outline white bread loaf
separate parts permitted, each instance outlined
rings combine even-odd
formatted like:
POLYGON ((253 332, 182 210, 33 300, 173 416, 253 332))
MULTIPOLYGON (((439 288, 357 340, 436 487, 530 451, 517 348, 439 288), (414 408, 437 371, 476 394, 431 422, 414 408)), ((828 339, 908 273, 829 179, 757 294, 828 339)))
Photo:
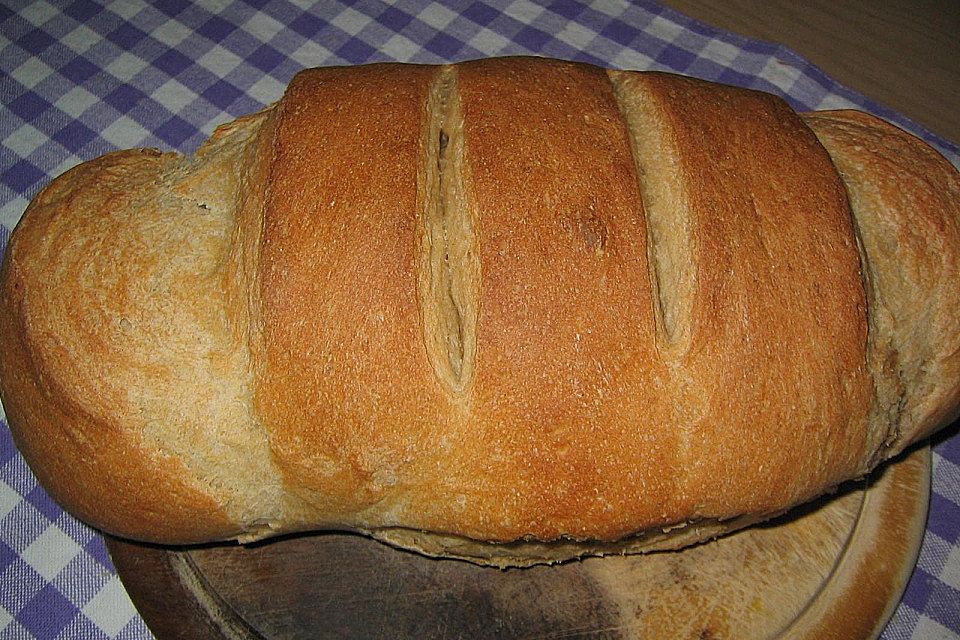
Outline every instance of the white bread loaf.
POLYGON ((51 183, 30 205, 10 242, 0 278, 0 393, 19 448, 46 489, 78 518, 115 535, 168 544, 267 537, 292 530, 359 530, 423 552, 503 565, 551 561, 584 554, 681 546, 786 510, 863 473, 954 419, 960 405, 960 182, 956 169, 921 141, 872 116, 854 112, 795 113, 774 96, 665 74, 621 72, 543 59, 511 58, 438 66, 392 65, 316 69, 299 73, 276 106, 221 127, 193 158, 150 150, 116 152, 80 165, 51 183))

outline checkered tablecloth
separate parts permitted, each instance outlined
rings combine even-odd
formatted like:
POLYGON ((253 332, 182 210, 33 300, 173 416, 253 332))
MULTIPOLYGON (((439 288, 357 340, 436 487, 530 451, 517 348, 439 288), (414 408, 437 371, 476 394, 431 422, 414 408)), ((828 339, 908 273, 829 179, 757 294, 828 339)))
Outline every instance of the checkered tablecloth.
MULTIPOLYGON (((114 149, 143 146, 192 151, 219 124, 275 101, 292 75, 303 67, 389 61, 439 62, 515 54, 532 54, 585 61, 616 68, 667 70, 778 93, 802 110, 857 106, 885 117, 933 142, 954 164, 959 164, 958 147, 924 131, 893 112, 845 88, 790 50, 720 32, 651 2, 487 0, 440 4, 423 0, 406 0, 389 5, 377 0, 309 3, 304 0, 216 0, 195 4, 182 0, 140 1, 77 0, 63 1, 5 2, 0 10, 0 250, 32 196, 49 180, 75 164, 114 149)), ((101 537, 63 512, 40 487, 15 448, 5 421, 0 428, 0 638, 147 638, 151 635, 131 604, 109 560, 101 537)), ((960 439, 955 428, 937 442, 930 518, 917 570, 884 638, 960 638, 960 439)))

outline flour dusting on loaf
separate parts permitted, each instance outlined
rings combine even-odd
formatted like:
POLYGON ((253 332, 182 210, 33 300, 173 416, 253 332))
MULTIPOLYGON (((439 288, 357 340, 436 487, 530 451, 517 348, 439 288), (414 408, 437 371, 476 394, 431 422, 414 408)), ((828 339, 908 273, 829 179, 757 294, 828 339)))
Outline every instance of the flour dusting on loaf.
POLYGON ((923 142, 874 117, 854 112, 795 113, 776 96, 667 74, 623 72, 546 59, 503 58, 440 66, 390 64, 307 70, 297 75, 278 104, 220 128, 193 158, 147 150, 117 152, 85 163, 58 178, 35 198, 12 236, 0 276, 0 394, 18 446, 46 489, 69 510, 93 525, 117 535, 169 544, 268 537, 282 532, 327 529, 362 532, 425 553, 505 566, 683 546, 770 517, 855 478, 956 418, 960 401, 960 180, 956 169, 923 142))

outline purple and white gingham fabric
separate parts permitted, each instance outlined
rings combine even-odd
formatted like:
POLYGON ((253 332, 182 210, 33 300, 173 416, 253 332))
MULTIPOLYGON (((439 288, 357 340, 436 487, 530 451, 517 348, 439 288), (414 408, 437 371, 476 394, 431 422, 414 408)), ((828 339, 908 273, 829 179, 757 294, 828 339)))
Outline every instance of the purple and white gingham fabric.
MULTIPOLYGON (((797 109, 860 107, 893 121, 934 143, 954 164, 960 166, 960 148, 936 137, 895 113, 842 86, 790 50, 715 30, 651 2, 547 0, 465 0, 443 4, 427 0, 312 2, 305 0, 213 0, 194 4, 185 0, 73 0, 10 1, 0 6, 0 254, 28 202, 46 182, 77 163, 118 148, 149 146, 190 152, 221 123, 277 100, 294 72, 309 66, 356 64, 378 61, 441 62, 526 53, 584 61, 615 68, 667 70, 781 94, 797 109)), ((42 490, 14 446, 5 420, 0 428, 0 638, 150 638, 150 633, 130 602, 108 558, 101 536, 64 513, 42 490)), ((918 565, 906 593, 883 637, 889 640, 911 638, 960 638, 960 438, 955 427, 936 441, 930 518, 918 565)))

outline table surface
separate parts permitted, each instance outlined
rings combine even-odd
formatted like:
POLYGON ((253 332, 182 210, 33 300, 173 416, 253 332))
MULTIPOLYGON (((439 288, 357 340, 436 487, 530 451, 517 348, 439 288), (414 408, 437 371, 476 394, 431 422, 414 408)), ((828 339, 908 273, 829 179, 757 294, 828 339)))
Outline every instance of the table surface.
POLYGON ((960 0, 808 0, 802 3, 791 0, 666 0, 664 4, 706 23, 751 37, 784 44, 805 57, 844 84, 896 110, 950 140, 960 141, 960 0))
MULTIPOLYGON (((620 68, 667 70, 778 93, 799 109, 858 107, 872 111, 924 137, 959 166, 957 116, 957 3, 809 2, 801 15, 787 2, 707 2, 672 0, 668 3, 750 37, 722 31, 650 1, 597 0, 587 5, 568 0, 465 0, 444 6, 425 0, 401 0, 390 6, 367 0, 313 5, 295 0, 241 0, 199 3, 171 0, 149 4, 142 0, 38 0, 0 5, 0 253, 29 201, 46 182, 75 164, 120 147, 153 146, 190 152, 219 124, 276 100, 292 75, 302 67, 390 60, 440 62, 499 55, 532 54, 580 60, 620 68), (788 42, 793 50, 768 40, 788 42)), ((105 552, 102 537, 63 512, 38 485, 14 445, 5 422, 0 427, 0 638, 147 638, 151 636, 130 603, 105 552)), ((960 437, 955 426, 936 438, 930 519, 917 569, 883 638, 960 638, 960 437)))

